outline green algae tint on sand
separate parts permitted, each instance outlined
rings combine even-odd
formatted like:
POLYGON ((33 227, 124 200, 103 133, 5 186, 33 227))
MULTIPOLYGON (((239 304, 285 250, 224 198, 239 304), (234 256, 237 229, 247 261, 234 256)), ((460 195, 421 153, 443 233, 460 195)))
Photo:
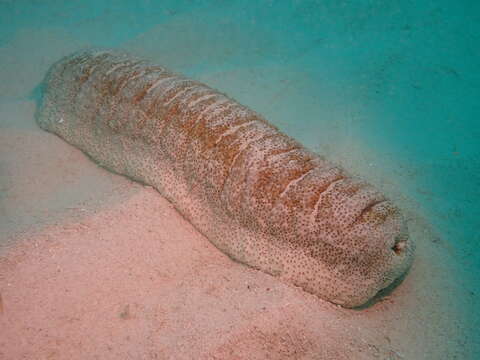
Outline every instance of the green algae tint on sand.
POLYGON ((97 163, 112 171, 153 186, 176 207, 178 211, 216 246, 235 260, 266 272, 331 302, 347 307, 356 307, 365 303, 405 273, 412 263, 414 246, 398 208, 373 186, 352 176, 281 132, 258 114, 214 89, 122 52, 103 50, 85 50, 62 59, 52 67, 46 77, 43 101, 37 117, 39 125, 87 153, 97 163))

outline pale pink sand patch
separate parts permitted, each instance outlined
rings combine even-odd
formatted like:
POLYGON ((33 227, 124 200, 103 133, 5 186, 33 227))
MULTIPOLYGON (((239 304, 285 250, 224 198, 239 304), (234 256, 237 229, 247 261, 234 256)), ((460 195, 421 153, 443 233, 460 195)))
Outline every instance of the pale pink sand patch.
POLYGON ((274 280, 269 276, 233 262, 197 233, 168 203, 152 190, 147 189, 140 192, 125 203, 80 222, 47 228, 36 234, 30 235, 0 259, 0 290, 3 301, 3 312, 0 319, 1 337, 0 342, 1 356, 14 359, 77 359, 94 358, 111 359, 216 358, 262 358, 266 353, 275 354, 275 358, 310 358, 316 354, 335 354, 335 358, 346 358, 357 351, 372 352, 357 337, 347 338, 344 330, 338 332, 335 313, 329 313, 333 306, 274 280), (338 348, 338 338, 342 339, 342 346, 338 348))

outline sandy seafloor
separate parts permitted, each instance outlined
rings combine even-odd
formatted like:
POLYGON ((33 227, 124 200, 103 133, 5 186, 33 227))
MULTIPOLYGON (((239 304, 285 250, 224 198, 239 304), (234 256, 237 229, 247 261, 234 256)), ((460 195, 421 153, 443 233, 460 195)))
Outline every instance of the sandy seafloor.
POLYGON ((0 359, 19 359, 480 359, 479 328, 480 269, 479 234, 480 196, 479 5, 472 1, 131 1, 4 1, 0 1, 0 359), (416 261, 402 284, 370 306, 355 310, 342 309, 235 262, 221 253, 191 226, 156 191, 102 169, 60 139, 39 129, 34 120, 39 84, 52 62, 85 46, 120 47, 202 81, 226 93, 260 113, 290 135, 382 189, 404 209, 417 250, 416 261))

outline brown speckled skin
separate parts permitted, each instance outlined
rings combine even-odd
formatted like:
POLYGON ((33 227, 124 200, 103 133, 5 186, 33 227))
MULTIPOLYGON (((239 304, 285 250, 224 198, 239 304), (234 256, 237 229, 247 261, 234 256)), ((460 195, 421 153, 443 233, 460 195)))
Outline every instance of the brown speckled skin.
POLYGON ((87 154, 98 163, 106 168, 152 186, 172 202, 181 213, 216 246, 234 259, 279 277, 327 300, 349 308, 362 305, 407 270, 413 257, 413 245, 398 209, 373 187, 348 175, 345 171, 306 149, 300 144, 284 134, 256 113, 215 90, 123 53, 112 51, 86 50, 62 59, 51 68, 45 80, 44 97, 36 119, 42 128, 55 133, 87 154))

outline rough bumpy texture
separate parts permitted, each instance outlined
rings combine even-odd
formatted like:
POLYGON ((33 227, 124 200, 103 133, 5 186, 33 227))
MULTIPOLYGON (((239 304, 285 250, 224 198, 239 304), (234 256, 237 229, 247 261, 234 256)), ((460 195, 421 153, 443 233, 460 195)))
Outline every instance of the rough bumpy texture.
POLYGON ((407 270, 413 255, 413 246, 398 209, 373 187, 348 175, 345 171, 306 149, 300 144, 282 133, 259 115, 212 88, 120 52, 89 50, 74 54, 61 60, 52 67, 45 80, 44 97, 37 118, 40 127, 57 134, 106 168, 152 186, 173 203, 184 216, 215 245, 234 259, 279 277, 327 300, 350 308, 363 304, 407 270))

